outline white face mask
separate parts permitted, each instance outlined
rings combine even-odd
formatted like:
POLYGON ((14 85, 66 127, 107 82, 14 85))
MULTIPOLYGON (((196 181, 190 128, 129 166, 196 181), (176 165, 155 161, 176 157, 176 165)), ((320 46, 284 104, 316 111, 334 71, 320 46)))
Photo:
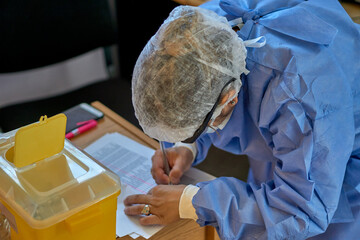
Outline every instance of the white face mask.
POLYGON ((223 121, 222 123, 221 123, 217 126, 216 127, 212 125, 214 121, 211 121, 210 125, 207 127, 205 132, 208 133, 213 133, 217 130, 219 129, 222 130, 228 122, 233 112, 233 109, 223 121))

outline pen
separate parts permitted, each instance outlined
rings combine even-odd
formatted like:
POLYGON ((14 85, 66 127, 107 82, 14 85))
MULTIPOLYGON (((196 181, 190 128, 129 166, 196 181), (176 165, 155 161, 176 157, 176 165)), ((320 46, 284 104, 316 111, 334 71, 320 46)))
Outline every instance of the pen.
POLYGON ((78 135, 91 129, 97 126, 97 121, 92 119, 93 120, 86 121, 86 123, 78 128, 73 130, 65 135, 66 138, 69 139, 73 138, 73 137, 78 135))
MULTIPOLYGON (((165 173, 169 176, 169 175, 170 170, 169 168, 169 164, 165 151, 164 143, 161 140, 160 143, 160 148, 163 154, 163 161, 165 173)), ((169 185, 172 185, 170 178, 170 176, 169 179, 169 185)))

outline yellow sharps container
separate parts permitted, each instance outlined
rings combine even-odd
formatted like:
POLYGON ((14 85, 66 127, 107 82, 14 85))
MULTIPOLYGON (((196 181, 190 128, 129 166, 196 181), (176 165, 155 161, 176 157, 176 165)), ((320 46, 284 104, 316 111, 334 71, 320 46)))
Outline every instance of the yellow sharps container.
POLYGON ((120 193, 120 180, 118 176, 74 146, 70 141, 64 139, 66 118, 63 114, 47 119, 43 118, 37 123, 0 135, 0 212, 5 215, 11 226, 11 240, 93 240, 97 239, 106 240, 112 240, 116 238, 116 218, 117 198, 120 193))

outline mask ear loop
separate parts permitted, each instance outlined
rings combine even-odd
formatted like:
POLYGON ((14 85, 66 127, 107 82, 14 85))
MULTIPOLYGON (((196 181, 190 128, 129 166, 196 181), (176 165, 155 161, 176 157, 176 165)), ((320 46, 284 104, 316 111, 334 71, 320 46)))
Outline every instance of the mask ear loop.
POLYGON ((217 129, 216 130, 213 126, 209 125, 208 127, 212 129, 217 135, 219 138, 220 136, 220 134, 217 129))

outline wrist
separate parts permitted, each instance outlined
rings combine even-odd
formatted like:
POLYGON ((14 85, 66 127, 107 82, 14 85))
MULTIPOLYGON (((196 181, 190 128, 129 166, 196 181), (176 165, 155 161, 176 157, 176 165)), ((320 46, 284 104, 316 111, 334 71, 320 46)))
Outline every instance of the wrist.
POLYGON ((196 142, 195 142, 191 144, 184 143, 180 142, 176 142, 178 143, 175 143, 174 147, 184 147, 190 150, 192 155, 191 156, 191 163, 193 163, 197 155, 197 147, 196 142))
POLYGON ((192 219, 196 221, 198 219, 195 208, 194 208, 192 204, 192 200, 194 196, 198 191, 200 188, 196 186, 192 185, 187 185, 184 189, 180 198, 179 208, 179 212, 180 218, 183 218, 192 219))

